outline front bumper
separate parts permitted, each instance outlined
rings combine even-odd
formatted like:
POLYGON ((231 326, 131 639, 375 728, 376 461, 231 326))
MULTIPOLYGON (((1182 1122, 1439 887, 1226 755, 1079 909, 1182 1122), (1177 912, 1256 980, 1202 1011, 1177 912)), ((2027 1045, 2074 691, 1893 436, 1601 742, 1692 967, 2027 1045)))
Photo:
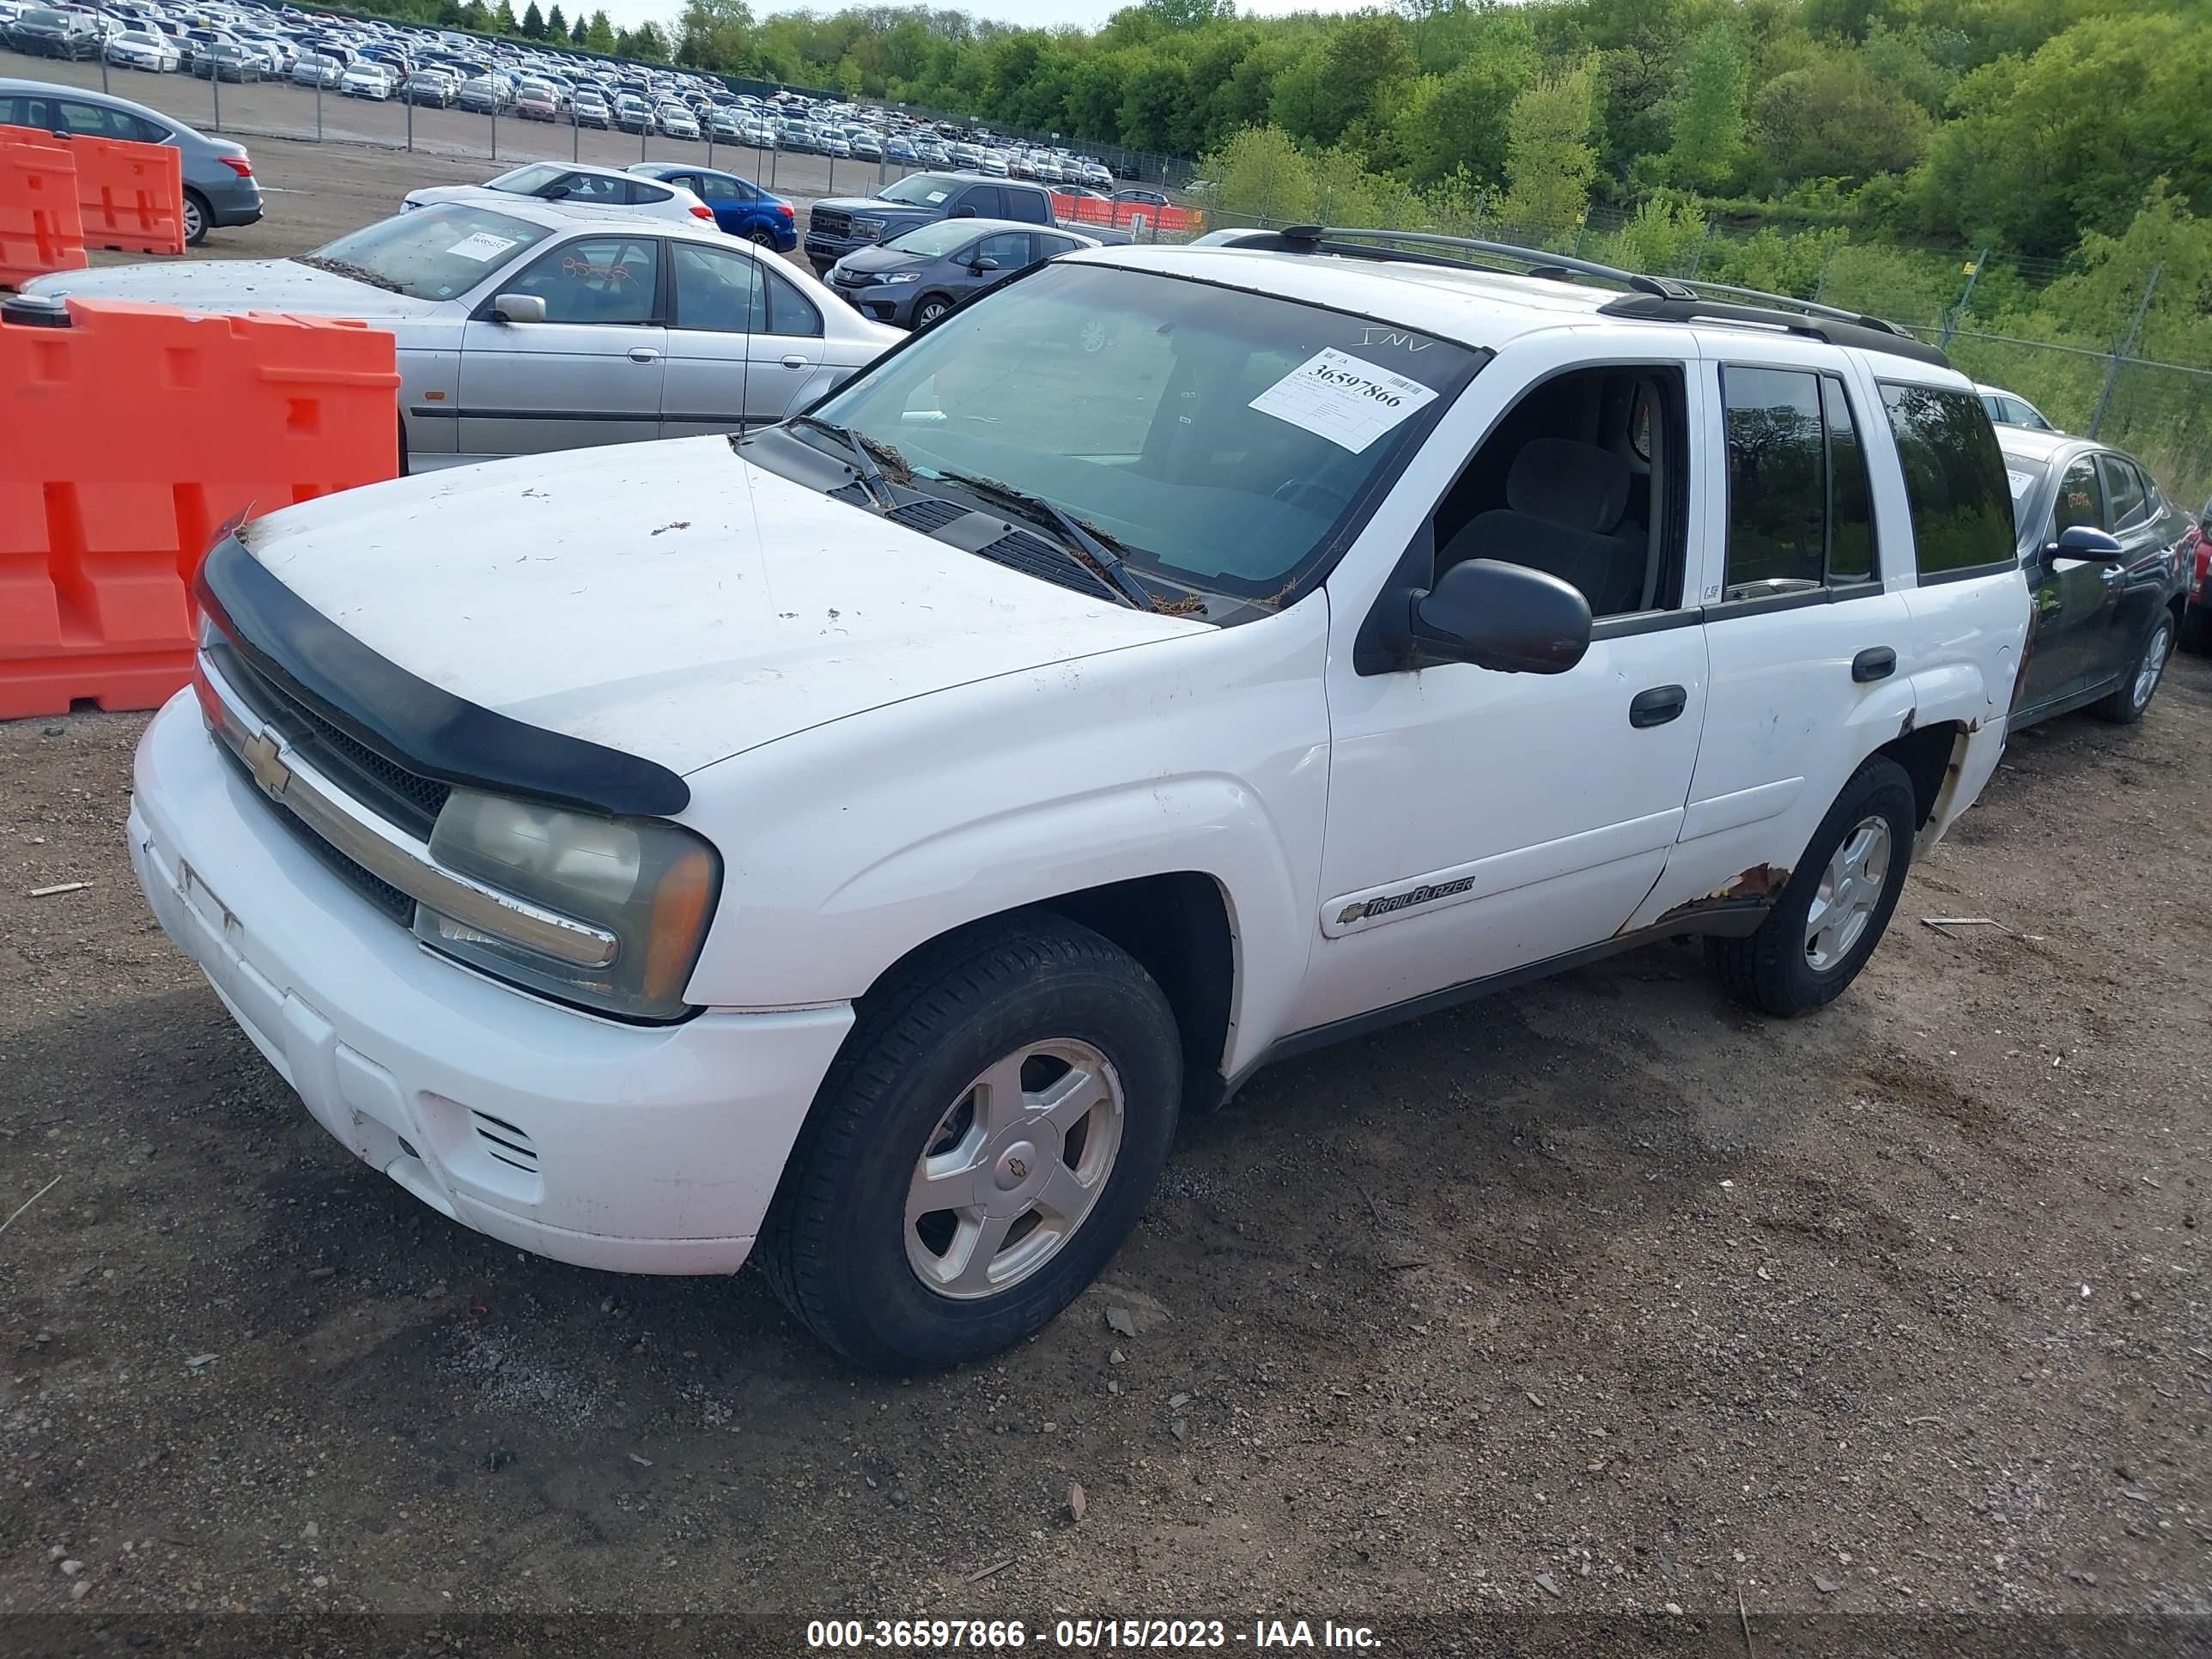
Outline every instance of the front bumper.
POLYGON ((869 319, 901 327, 909 327, 913 303, 923 284, 872 284, 854 287, 832 282, 831 291, 869 319))
POLYGON ((133 867, 165 932, 202 969, 232 1015, 329 1133, 441 1213, 510 1245, 578 1266, 644 1273, 728 1273, 746 1259, 802 1121, 853 1018, 849 1006, 762 1015, 707 1012, 680 1025, 645 1029, 600 1019, 526 996, 434 956, 331 871, 217 749, 188 690, 158 713, 137 750, 128 836, 133 867))

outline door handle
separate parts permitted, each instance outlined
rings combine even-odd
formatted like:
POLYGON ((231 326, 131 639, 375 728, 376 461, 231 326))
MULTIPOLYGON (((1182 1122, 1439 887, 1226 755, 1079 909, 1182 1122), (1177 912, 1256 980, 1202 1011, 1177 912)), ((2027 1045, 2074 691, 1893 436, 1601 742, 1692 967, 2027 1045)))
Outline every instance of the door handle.
POLYGON ((660 361, 661 354, 659 349, 648 347, 635 347, 629 349, 628 356, 631 362, 641 364, 651 364, 660 361))
POLYGON ((1893 648, 1878 646, 1863 650, 1854 657, 1851 665, 1851 677, 1855 683, 1869 683, 1888 678, 1896 669, 1897 657, 1893 648))
POLYGON ((1645 728, 1669 722, 1680 716, 1686 707, 1687 692, 1681 685, 1671 684, 1650 689, 1639 693, 1631 701, 1629 715, 1630 724, 1636 728, 1645 728))
POLYGON ((781 366, 789 369, 802 369, 809 367, 811 359, 798 354, 789 354, 781 357, 781 366))

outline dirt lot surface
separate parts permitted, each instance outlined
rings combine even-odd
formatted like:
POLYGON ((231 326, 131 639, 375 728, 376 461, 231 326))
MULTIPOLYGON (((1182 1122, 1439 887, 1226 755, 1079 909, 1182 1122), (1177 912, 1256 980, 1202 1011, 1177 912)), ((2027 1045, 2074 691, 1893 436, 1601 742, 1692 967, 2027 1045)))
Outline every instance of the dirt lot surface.
POLYGON ((761 1283, 617 1279, 527 1259, 441 1220, 317 1129, 147 916, 119 844, 138 716, 88 714, 0 730, 1 1208, 43 1194, 0 1235, 0 1611, 576 1609, 962 1613, 1685 1609, 1733 1635, 1736 1610, 2205 1610, 2212 1346, 2204 1269, 2212 1066, 2204 877, 2212 853, 2212 663, 2180 659, 2146 724, 2130 732, 2075 716, 2017 738, 1984 802, 1914 875, 1896 927, 1856 990, 1819 1018, 1776 1024, 1727 1005, 1684 947, 1651 950, 1267 1073, 1226 1111, 1185 1127, 1162 1192, 1103 1287, 1003 1362, 949 1376, 880 1382, 845 1374, 793 1329, 761 1283), (1999 919, 1951 939, 1920 924, 1928 915, 1999 919))

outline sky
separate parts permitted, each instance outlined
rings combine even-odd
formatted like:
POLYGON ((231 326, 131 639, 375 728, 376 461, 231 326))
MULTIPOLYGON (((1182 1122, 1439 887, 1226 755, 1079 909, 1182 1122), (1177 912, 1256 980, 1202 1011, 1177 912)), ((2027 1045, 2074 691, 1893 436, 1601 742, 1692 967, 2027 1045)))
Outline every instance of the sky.
MULTIPOLYGON (((1048 27, 1070 23, 1097 28, 1129 0, 935 0, 979 16, 1025 26, 1048 27)), ((681 9, 679 0, 586 0, 586 13, 603 6, 617 26, 634 27, 643 20, 669 23, 681 9)), ((1373 8, 1386 0, 1239 0, 1238 10, 1244 15, 1272 15, 1297 11, 1345 12, 1373 8)), ((841 0, 811 0, 811 3, 792 3, 786 0, 752 0, 755 15, 762 17, 781 10, 808 9, 827 12, 840 9, 841 0)))

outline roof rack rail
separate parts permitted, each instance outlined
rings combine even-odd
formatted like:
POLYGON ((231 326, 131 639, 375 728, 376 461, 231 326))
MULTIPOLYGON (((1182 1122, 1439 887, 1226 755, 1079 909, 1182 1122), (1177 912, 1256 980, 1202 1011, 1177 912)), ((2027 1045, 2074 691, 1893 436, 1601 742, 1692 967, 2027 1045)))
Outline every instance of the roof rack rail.
POLYGON ((1446 249, 1477 254, 1522 267, 1522 274, 1589 276, 1619 283, 1636 291, 1656 296, 1681 299, 1695 298, 1695 289, 1670 278, 1655 276, 1512 245, 1437 234, 1373 228, 1290 225, 1275 230, 1219 232, 1199 240, 1218 246, 1273 246, 1277 251, 1320 252, 1468 268, 1471 261, 1403 252, 1401 249, 1446 249), (1346 244, 1342 238, 1358 238, 1363 240, 1346 244))
POLYGON ((1319 253, 1466 269, 1504 270, 1505 273, 1565 279, 1577 276, 1617 283, 1631 291, 1598 307, 1601 313, 1635 320, 1732 323, 1784 331, 1841 345, 1897 356, 1935 366, 1951 367, 1947 354, 1888 320, 1786 295, 1729 285, 1651 276, 1512 245, 1427 233, 1363 228, 1293 225, 1273 229, 1224 229, 1197 238, 1197 245, 1243 247, 1297 253, 1319 253), (1488 264, 1427 251, 1432 249, 1483 255, 1488 264))

